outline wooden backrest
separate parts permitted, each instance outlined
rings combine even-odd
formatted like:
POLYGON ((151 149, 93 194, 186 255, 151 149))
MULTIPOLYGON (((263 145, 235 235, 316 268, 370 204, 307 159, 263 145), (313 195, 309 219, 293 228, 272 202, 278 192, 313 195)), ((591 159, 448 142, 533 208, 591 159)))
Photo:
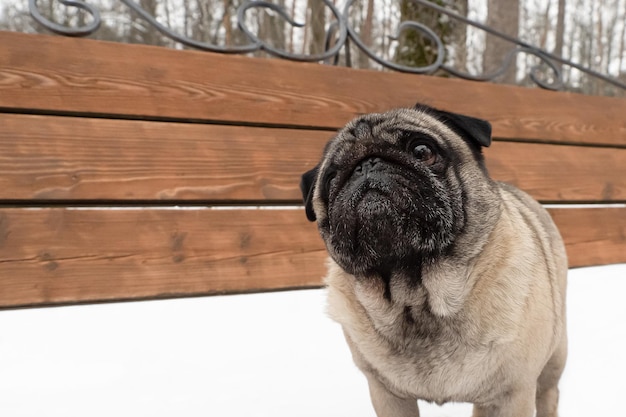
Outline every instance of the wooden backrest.
POLYGON ((306 222, 298 186, 300 175, 318 161, 323 146, 336 130, 355 116, 420 102, 492 121, 495 143, 485 152, 492 177, 518 185, 544 203, 560 205, 549 208, 565 239, 571 267, 626 262, 626 100, 386 72, 364 71, 318 65, 67 38, 0 32, 0 307, 10 307, 156 298, 321 286, 326 253, 314 223, 306 222))

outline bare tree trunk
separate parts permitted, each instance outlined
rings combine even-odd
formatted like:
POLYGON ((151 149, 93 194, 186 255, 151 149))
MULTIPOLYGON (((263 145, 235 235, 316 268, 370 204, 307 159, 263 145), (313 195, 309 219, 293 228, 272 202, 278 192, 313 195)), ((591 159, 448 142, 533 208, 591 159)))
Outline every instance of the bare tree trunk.
POLYGON ((170 7, 170 1, 168 0, 164 0, 163 2, 164 6, 165 22, 165 23, 168 28, 172 28, 171 12, 170 7))
POLYGON ((542 49, 547 49, 547 41, 548 35, 551 30, 550 13, 551 6, 551 2, 548 1, 544 12, 543 19, 540 26, 541 30, 539 41, 539 47, 542 49))
MULTIPOLYGON (((596 41, 594 57, 591 62, 591 68, 596 70, 601 73, 602 71, 605 55, 605 45, 603 41, 604 24, 602 17, 602 9, 604 6, 604 0, 594 0, 594 13, 596 17, 595 25, 596 33, 596 41)), ((592 94, 597 95, 600 93, 600 83, 596 78, 591 78, 593 86, 592 94)))
POLYGON ((196 5, 198 12, 198 17, 195 21, 192 26, 192 37, 196 40, 204 42, 210 41, 211 37, 211 29, 212 17, 211 8, 207 0, 197 0, 196 5))
MULTIPOLYGON (((281 50, 285 50, 286 43, 285 30, 285 22, 281 16, 280 18, 277 14, 261 13, 259 15, 259 37, 273 47, 281 50)), ((285 0, 275 0, 274 3, 284 8, 285 0)))
MULTIPOLYGON (((402 65, 413 67, 419 67, 426 66, 433 63, 436 59, 437 51, 434 43, 417 32, 412 30, 407 30, 399 37, 395 61, 402 65)), ((452 32, 453 24, 451 20, 447 20, 440 19, 440 15, 434 9, 419 5, 409 0, 402 0, 400 4, 401 20, 418 22, 428 27, 436 33, 445 44, 449 44, 452 32)), ((434 0, 439 5, 444 5, 443 0, 434 0)))
MULTIPOLYGON (((43 15, 48 17, 52 17, 54 20, 55 12, 55 5, 59 6, 58 5, 57 3, 50 1, 38 7, 38 8, 43 15)), ((36 26, 35 24, 35 32, 38 33, 42 33, 44 34, 49 33, 48 30, 41 25, 37 24, 36 26)))
MULTIPOLYGON (((572 26, 568 35, 567 42, 564 42, 564 46, 568 52, 565 55, 566 58, 571 60, 575 59, 575 43, 573 40, 574 34, 578 32, 579 25, 575 16, 572 20, 572 26)), ((565 79, 569 85, 574 81, 573 74, 573 68, 567 65, 564 69, 566 75, 565 79)), ((577 0, 576 4, 574 6, 575 10, 577 10, 579 5, 577 3, 581 0, 577 0)), ((580 63, 582 64, 581 58, 577 58, 580 63)), ((564 38, 565 41, 565 35, 564 38)))
MULTIPOLYGON (((590 22, 580 21, 578 29, 580 33, 578 45, 581 66, 582 65, 588 68, 593 68, 594 60, 594 47, 595 37, 593 13, 593 4, 589 6, 591 10, 586 10, 584 2, 580 2, 580 6, 577 10, 581 10, 592 18, 590 22)), ((585 74, 580 74, 581 82, 580 84, 581 92, 585 94, 594 94, 593 80, 585 74)))
POLYGON ((223 0, 223 9, 222 26, 224 29, 224 45, 231 45, 233 35, 232 34, 233 30, 231 20, 231 16, 230 11, 232 0, 223 0))
POLYGON ((554 50, 554 54, 562 58, 563 56, 564 33, 565 27, 565 0, 558 0, 558 6, 557 17, 555 46, 554 50))
POLYGON ((617 20, 618 16, 617 12, 619 4, 619 0, 613 0, 610 5, 610 9, 616 11, 611 16, 609 20, 605 31, 607 42, 607 48, 606 55, 605 66, 603 70, 604 74, 610 75, 613 54, 615 42, 615 33, 617 33, 617 20))
POLYGON ((625 38, 626 34, 626 0, 622 7, 622 23, 620 37, 619 36, 620 42, 619 50, 618 57, 619 55, 618 64, 618 76, 622 76, 622 74, 626 74, 626 71, 623 70, 622 67, 625 57, 626 51, 626 44, 625 46, 626 40, 625 38))
MULTIPOLYGON (((163 43, 162 39, 156 29, 133 13, 132 24, 129 35, 129 42, 136 43, 154 45, 162 45, 163 43)), ((157 4, 158 0, 140 0, 139 4, 142 9, 152 16, 156 18, 157 14, 157 4)))
POLYGON ((233 16, 236 16, 236 12, 241 5, 242 0, 224 0, 224 13, 223 22, 226 31, 225 38, 225 45, 242 45, 250 42, 246 34, 235 25, 233 25, 233 16))
MULTIPOLYGON (((558 0, 558 5, 557 18, 555 38, 555 43, 554 54, 559 57, 563 58, 564 33, 565 27, 565 0, 558 0)), ((562 64, 557 62, 556 65, 558 69, 562 71, 562 64)))
MULTIPOLYGON (((288 49, 291 54, 295 51, 294 39, 295 33, 295 28, 292 24, 289 27, 289 40, 288 49)), ((298 0, 292 0, 291 10, 290 11, 290 15, 291 19, 295 21, 296 1, 298 0)))
POLYGON ((594 11, 596 16, 596 56, 595 69, 602 71, 603 64, 604 60, 604 50, 605 44, 603 41, 604 24, 602 16, 602 9, 604 5, 604 0, 593 0, 596 6, 594 11))
MULTIPOLYGON (((519 0, 488 0, 488 7, 487 26, 491 27, 510 36, 518 37, 519 25, 519 0)), ((510 50, 514 48, 514 45, 502 39, 489 35, 486 38, 486 44, 485 53, 483 57, 483 68, 486 73, 494 70, 500 68, 505 57, 510 50)), ((514 61, 507 72, 501 77, 501 83, 516 84, 516 75, 517 65, 514 61)))
MULTIPOLYGON (((372 42, 373 20, 374 4, 374 0, 368 0, 367 4, 366 15, 361 25, 360 33, 360 37, 363 43, 369 47, 373 48, 372 42)), ((364 52, 359 50, 358 61, 358 67, 364 69, 369 67, 369 58, 364 52)))
POLYGON ((382 24, 382 37, 381 41, 382 55, 386 61, 390 59, 389 47, 390 43, 388 37, 390 34, 390 30, 391 20, 389 7, 384 7, 384 12, 382 24))
POLYGON ((326 23, 325 14, 325 4, 320 0, 308 0, 307 6, 309 13, 311 33, 309 39, 309 54, 318 54, 323 52, 324 48, 324 43, 326 32, 325 27, 326 23))
POLYGON ((190 36, 190 31, 191 24, 190 22, 191 18, 191 14, 188 6, 184 8, 183 28, 183 32, 185 36, 190 36))
MULTIPOLYGON (((467 24, 457 23, 453 27, 450 39, 455 51, 454 58, 454 67, 459 70, 464 72, 467 71, 467 62, 468 58, 467 47, 467 24)), ((468 17, 469 7, 468 0, 455 0, 456 12, 464 17, 468 17)))

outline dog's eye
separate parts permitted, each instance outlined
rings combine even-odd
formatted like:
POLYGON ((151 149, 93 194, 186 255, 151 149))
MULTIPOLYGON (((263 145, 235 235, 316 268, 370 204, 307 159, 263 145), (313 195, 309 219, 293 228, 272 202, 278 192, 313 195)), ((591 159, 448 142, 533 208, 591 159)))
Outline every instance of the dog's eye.
POLYGON ((421 162, 427 165, 431 165, 436 162, 437 156, 435 152, 431 147, 426 144, 422 143, 418 143, 411 146, 411 151, 414 156, 421 162))

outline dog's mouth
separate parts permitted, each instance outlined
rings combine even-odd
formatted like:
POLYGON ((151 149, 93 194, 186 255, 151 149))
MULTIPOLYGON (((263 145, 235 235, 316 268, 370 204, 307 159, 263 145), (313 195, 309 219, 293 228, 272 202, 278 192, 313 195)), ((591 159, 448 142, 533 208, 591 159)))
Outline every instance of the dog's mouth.
POLYGON ((427 256, 439 251, 440 247, 450 241, 451 214, 445 191, 432 179, 414 170, 403 169, 402 166, 366 159, 347 177, 333 196, 328 206, 328 224, 325 234, 330 253, 343 268, 349 271, 360 271, 375 270, 382 265, 392 265, 402 259, 427 256))
POLYGON ((391 200, 391 196, 387 194, 387 192, 383 191, 378 188, 372 187, 365 185, 360 192, 357 193, 357 210, 363 210, 382 209, 387 201, 391 200))
POLYGON ((382 263, 389 263, 390 259, 400 256, 405 256, 406 249, 410 247, 418 232, 412 225, 410 219, 416 215, 414 202, 410 190, 386 176, 376 174, 365 177, 356 177, 349 180, 329 208, 330 246, 345 259, 344 268, 350 263, 355 264, 364 269, 375 269, 382 263))

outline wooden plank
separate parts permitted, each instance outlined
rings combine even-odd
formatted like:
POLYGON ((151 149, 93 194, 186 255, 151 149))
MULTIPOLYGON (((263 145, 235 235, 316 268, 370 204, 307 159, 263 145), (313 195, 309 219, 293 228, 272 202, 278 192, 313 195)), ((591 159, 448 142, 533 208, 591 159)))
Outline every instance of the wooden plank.
POLYGON ((0 107, 28 111, 74 112, 161 118, 174 118, 286 125, 340 127, 356 115, 422 102, 446 109, 488 119, 493 123, 495 136, 506 138, 526 138, 544 141, 558 141, 625 146, 626 128, 626 99, 594 97, 499 85, 408 74, 356 70, 319 65, 168 49, 141 45, 128 45, 82 39, 0 32, 0 107))
MULTIPOLYGON (((300 202, 301 196, 298 185, 301 174, 315 165, 331 132, 304 130, 81 118, 6 114, 0 114, 0 200, 103 200, 234 201, 283 201, 300 202)), ((546 201, 626 201, 626 149, 618 149, 522 143, 496 142, 486 152, 488 167, 495 178, 515 184, 531 193, 535 198, 546 201)))
POLYGON ((184 210, 164 209, 160 210, 38 209, 0 209, 0 235, 2 239, 0 257, 0 306, 11 306, 162 297, 291 288, 319 285, 323 274, 325 253, 320 239, 299 210, 213 210, 200 208, 184 210))
MULTIPOLYGON (((137 299, 318 286, 325 271, 324 262, 326 254, 314 224, 307 222, 301 210, 214 210, 197 208, 193 210, 156 209, 34 209, 4 208, 0 213, 0 307, 137 299)), ((555 209, 551 211, 566 241, 571 266, 595 265, 626 262, 626 208, 588 209, 555 209)))
POLYGON ((0 199, 37 200, 77 199, 84 200, 120 199, 125 200, 240 200, 300 201, 301 195, 298 186, 300 175, 315 164, 321 154, 323 145, 332 133, 299 130, 117 120, 0 114, 0 199))
POLYGON ((549 201, 553 202, 564 201, 570 202, 601 201, 609 202, 626 201, 626 149, 596 148, 588 147, 505 142, 496 142, 484 152, 488 169, 493 178, 516 185, 530 194, 537 200, 545 202, 549 201))
POLYGON ((608 208, 562 208, 549 210, 562 235, 565 242, 569 260, 569 267, 575 267, 601 265, 626 262, 626 207, 610 207, 608 208))

